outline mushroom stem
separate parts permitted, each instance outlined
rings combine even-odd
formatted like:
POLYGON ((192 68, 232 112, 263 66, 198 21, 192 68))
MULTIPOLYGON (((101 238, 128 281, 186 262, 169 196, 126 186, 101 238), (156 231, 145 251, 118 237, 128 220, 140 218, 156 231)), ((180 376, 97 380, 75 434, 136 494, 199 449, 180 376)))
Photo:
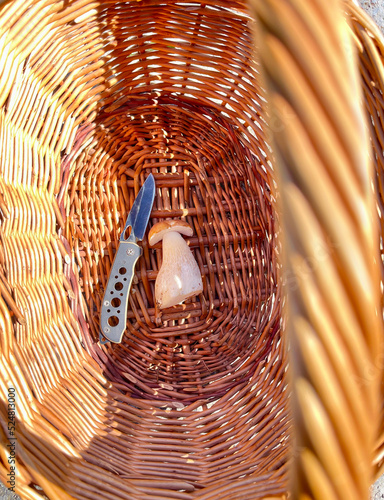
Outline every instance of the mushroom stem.
POLYGON ((155 296, 161 310, 181 303, 187 299, 202 292, 203 288, 201 274, 197 263, 189 247, 181 235, 175 231, 170 231, 163 235, 163 262, 155 283, 155 296))

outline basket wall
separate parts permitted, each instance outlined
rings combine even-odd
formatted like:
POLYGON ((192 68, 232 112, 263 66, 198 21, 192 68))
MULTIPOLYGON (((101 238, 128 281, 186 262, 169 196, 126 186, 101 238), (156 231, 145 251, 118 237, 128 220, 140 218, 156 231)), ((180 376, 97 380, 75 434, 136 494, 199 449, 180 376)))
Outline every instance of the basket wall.
POLYGON ((28 483, 38 483, 50 498, 62 498, 63 490, 77 498, 212 498, 220 487, 223 497, 234 498, 234 494, 254 498, 286 492, 285 469, 288 427, 284 357, 280 340, 280 302, 277 280, 272 180, 262 126, 264 112, 252 52, 251 33, 243 4, 185 5, 171 2, 161 7, 151 2, 97 5, 78 2, 61 4, 15 2, 3 9, 2 16, 10 25, 7 41, 19 37, 20 45, 7 56, 12 69, 2 81, 2 196, 5 209, 3 227, 3 285, 14 299, 3 305, 5 317, 3 381, 9 378, 18 388, 20 492, 32 496, 28 483), (130 299, 127 328, 122 344, 100 348, 97 342, 100 303, 121 230, 138 190, 150 172, 155 175, 157 192, 149 226, 166 217, 187 219, 196 232, 189 241, 205 280, 203 294, 185 305, 158 313, 153 300, 154 283, 161 263, 161 249, 150 249, 145 238, 130 299))
MULTIPOLYGON (((381 270, 380 280, 381 284, 381 301, 382 311, 384 308, 384 295, 383 291, 384 275, 383 241, 384 233, 384 222, 383 218, 384 210, 384 186, 383 182, 384 162, 383 138, 384 128, 383 112, 384 108, 383 96, 384 88, 383 74, 384 48, 384 38, 378 27, 370 19, 365 12, 352 5, 351 10, 351 19, 352 27, 358 41, 359 68, 361 73, 364 102, 368 117, 368 124, 372 147, 372 154, 375 173, 375 187, 377 207, 377 212, 379 216, 379 225, 380 239, 379 246, 381 270)), ((379 477, 383 472, 383 442, 384 431, 383 426, 384 422, 383 413, 382 397, 380 401, 381 414, 380 425, 380 430, 374 462, 377 468, 375 476, 379 477)), ((380 351, 375 358, 375 366, 380 369, 384 368, 380 351)), ((384 386, 383 381, 381 393, 384 394, 384 386)))
POLYGON ((379 387, 382 375, 383 335, 380 299, 380 269, 378 217, 382 215, 374 196, 374 165, 379 173, 383 151, 376 139, 383 133, 377 117, 383 113, 376 87, 382 89, 382 39, 373 23, 352 3, 335 0, 326 3, 315 0, 309 4, 289 0, 285 2, 250 0, 252 14, 259 21, 255 35, 267 93, 269 112, 281 127, 270 131, 281 198, 281 226, 284 237, 285 271, 294 274, 294 286, 289 287, 286 331, 290 344, 291 375, 290 382, 294 441, 291 498, 335 499, 368 499, 373 477, 373 450, 382 437, 377 440, 381 400, 379 387), (359 70, 363 75, 363 87, 370 114, 365 116, 359 70), (345 19, 345 8, 350 12, 351 29, 345 19), (372 153, 367 132, 370 125, 371 131, 372 153))

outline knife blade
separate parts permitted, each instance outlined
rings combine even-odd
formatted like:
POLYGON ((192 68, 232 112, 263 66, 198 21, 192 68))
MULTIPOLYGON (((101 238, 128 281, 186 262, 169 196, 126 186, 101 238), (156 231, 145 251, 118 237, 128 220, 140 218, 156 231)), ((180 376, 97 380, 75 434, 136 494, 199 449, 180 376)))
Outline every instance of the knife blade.
POLYGON ((126 320, 128 304, 128 299, 137 260, 141 256, 142 248, 136 243, 143 239, 148 223, 154 200, 155 192, 155 180, 151 173, 144 183, 138 194, 128 215, 125 226, 121 234, 118 249, 116 253, 104 295, 101 311, 100 326, 100 342, 104 344, 108 342, 120 343, 122 339, 126 326, 126 320), (125 239, 125 234, 130 226, 131 230, 129 237, 125 239))

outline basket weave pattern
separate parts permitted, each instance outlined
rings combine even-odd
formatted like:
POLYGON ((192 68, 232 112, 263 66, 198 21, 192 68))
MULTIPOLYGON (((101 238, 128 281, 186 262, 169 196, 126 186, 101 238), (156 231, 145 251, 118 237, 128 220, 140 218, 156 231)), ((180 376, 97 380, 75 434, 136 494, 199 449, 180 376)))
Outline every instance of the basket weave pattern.
MULTIPOLYGON (((287 498, 287 467, 290 455, 287 368, 281 313, 276 210, 276 181, 265 131, 267 125, 277 133, 281 124, 267 119, 265 90, 261 88, 252 35, 253 21, 244 2, 130 2, 51 1, 15 0, 2 7, 0 14, 0 38, 4 63, 0 68, 0 207, 2 215, 0 234, 0 382, 2 395, 11 384, 17 391, 18 491, 25 499, 43 498, 33 486, 38 483, 50 499, 91 499, 190 500, 287 498), (159 312, 154 301, 154 284, 162 260, 161 244, 151 249, 145 236, 129 300, 127 327, 121 344, 98 345, 100 304, 125 220, 138 192, 150 172, 156 179, 156 196, 148 227, 165 218, 183 218, 194 228, 194 235, 187 240, 202 273, 204 292, 182 305, 159 312)), ((1 442, 6 442, 6 403, 0 404, 1 442)), ((0 477, 5 481, 9 466, 1 444, 0 477)))
POLYGON ((373 191, 373 157, 382 157, 376 164, 378 175, 383 153, 375 137, 382 134, 382 127, 372 127, 382 113, 382 106, 377 101, 376 85, 383 88, 376 71, 380 66, 381 38, 374 42, 375 27, 366 29, 365 23, 372 24, 355 6, 350 5, 351 30, 346 22, 338 0, 326 4, 316 0, 312 3, 317 16, 294 1, 280 2, 253 0, 254 15, 259 18, 259 57, 264 71, 270 112, 281 125, 281 130, 272 130, 272 146, 278 167, 281 191, 282 229, 285 236, 286 271, 295 274, 295 286, 289 290, 286 335, 290 338, 291 360, 291 396, 295 438, 292 498, 367 499, 373 476, 372 464, 379 420, 379 390, 382 371, 383 335, 380 307, 380 267, 377 213, 373 191), (361 71, 364 75, 364 91, 370 113, 373 156, 370 151, 356 54, 352 43, 356 45, 361 71))
MULTIPOLYGON (((62 9, 58 4, 40 4, 17 4, 19 20, 12 30, 31 30, 29 15, 36 10, 36 32, 25 44, 22 66, 16 57, 14 81, 3 90, 2 147, 8 161, 3 167, 2 191, 8 211, 3 227, 5 283, 14 298, 13 311, 22 324, 13 324, 8 312, 5 351, 18 367, 29 404, 20 405, 23 462, 35 465, 27 471, 52 499, 66 492, 79 498, 108 498, 113 488, 113 498, 186 498, 192 494, 209 499, 220 484, 225 492, 239 481, 239 492, 255 489, 273 494, 286 491, 283 478, 288 426, 284 377, 285 366, 280 335, 280 301, 277 287, 272 179, 263 132, 263 106, 252 56, 252 40, 244 7, 235 11, 219 5, 185 6, 174 3, 159 7, 150 3, 109 4, 82 18, 90 6, 77 2, 62 9), (156 196, 149 226, 167 217, 188 220, 196 233, 188 241, 202 272, 204 293, 184 305, 160 312, 154 304, 154 284, 161 261, 161 248, 150 249, 145 237, 130 298, 126 332, 122 343, 102 348, 96 344, 101 300, 122 228, 136 195, 149 172, 156 177, 156 196), (36 433, 43 437, 38 447, 30 445, 36 433), (63 467, 69 459, 73 467, 63 467)), ((2 14, 12 20, 13 2, 2 14)))

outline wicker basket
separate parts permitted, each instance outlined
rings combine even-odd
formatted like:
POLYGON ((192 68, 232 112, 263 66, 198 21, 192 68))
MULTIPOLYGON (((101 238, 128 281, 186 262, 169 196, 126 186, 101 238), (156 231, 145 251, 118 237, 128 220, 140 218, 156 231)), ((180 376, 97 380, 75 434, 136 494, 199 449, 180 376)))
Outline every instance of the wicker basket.
POLYGON ((0 7, 0 207, 1 211, 0 284, 0 412, 1 432, 0 479, 25 499, 89 499, 186 500, 286 498, 341 500, 367 499, 370 482, 381 466, 382 439, 378 438, 382 349, 379 240, 376 214, 383 211, 384 85, 383 42, 374 24, 352 3, 343 4, 351 23, 349 28, 338 2, 261 1, 237 2, 139 1, 123 2, 14 0, 0 7), (188 240, 203 275, 204 293, 182 305, 159 311, 154 303, 154 284, 161 261, 161 248, 150 248, 145 237, 130 296, 126 330, 122 343, 102 346, 98 342, 100 305, 122 228, 135 197, 150 172, 156 179, 156 197, 149 225, 167 218, 181 218, 191 224, 195 233, 188 240), (285 329, 282 314, 283 282, 289 297, 285 329), (360 105, 361 86, 370 118, 366 120, 360 105), (288 381, 287 338, 293 367, 288 381), (377 178, 378 212, 371 187, 377 178), (374 154, 370 155, 368 129, 374 154))

